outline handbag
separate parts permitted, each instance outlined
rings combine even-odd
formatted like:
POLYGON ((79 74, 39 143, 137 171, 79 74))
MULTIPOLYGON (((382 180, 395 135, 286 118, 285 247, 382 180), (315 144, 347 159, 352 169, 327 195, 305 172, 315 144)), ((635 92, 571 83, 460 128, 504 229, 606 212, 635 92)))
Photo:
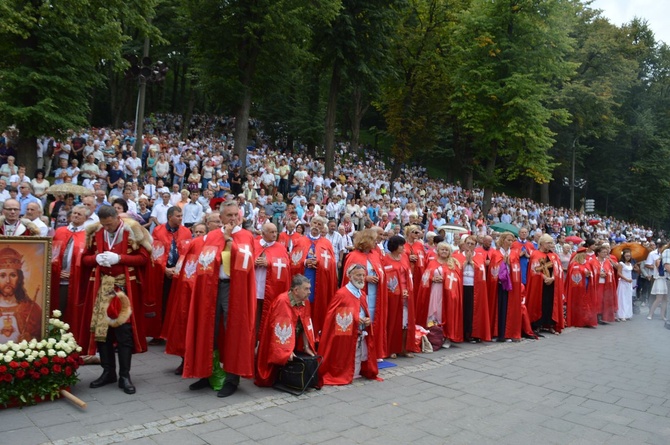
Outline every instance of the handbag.
POLYGON ((305 392, 308 388, 319 388, 317 374, 323 359, 322 356, 313 356, 303 353, 296 353, 295 358, 279 369, 277 380, 274 386, 277 389, 296 395, 300 395, 305 392))

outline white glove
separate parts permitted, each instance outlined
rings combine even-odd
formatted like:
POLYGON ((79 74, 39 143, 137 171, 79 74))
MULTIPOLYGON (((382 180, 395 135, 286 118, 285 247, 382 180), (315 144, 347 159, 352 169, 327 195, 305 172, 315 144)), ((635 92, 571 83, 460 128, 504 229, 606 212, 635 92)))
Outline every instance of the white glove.
POLYGON ((96 257, 96 262, 101 266, 106 267, 110 267, 110 265, 108 261, 106 253, 101 253, 103 254, 97 254, 96 257))
POLYGON ((107 262, 111 265, 115 265, 119 263, 120 259, 120 255, 117 254, 113 252, 108 251, 104 253, 106 254, 107 262))

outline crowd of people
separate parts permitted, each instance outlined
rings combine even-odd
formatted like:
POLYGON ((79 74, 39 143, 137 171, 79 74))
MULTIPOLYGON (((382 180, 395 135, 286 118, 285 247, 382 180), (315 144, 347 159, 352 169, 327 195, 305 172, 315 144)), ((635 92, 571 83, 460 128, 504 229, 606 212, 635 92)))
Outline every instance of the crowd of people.
POLYGON ((149 345, 163 345, 167 353, 182 358, 175 374, 196 379, 189 389, 214 388, 220 398, 234 394, 242 378, 253 378, 257 386, 273 386, 280 368, 301 354, 322 356, 319 385, 343 385, 358 377, 377 378, 379 362, 422 352, 422 336, 428 332, 433 349, 463 342, 514 341, 560 333, 565 326, 590 328, 631 319, 639 305, 649 305, 649 320, 658 308, 666 319, 670 252, 656 233, 640 225, 495 194, 490 206, 483 206, 483 192, 429 177, 420 165, 407 166, 391 184, 391 173, 374 150, 350 151, 346 143, 338 146, 334 172, 326 172, 323 160, 262 138, 249 150, 245 166, 234 151, 229 119, 195 115, 190 123, 191 137, 182 139, 180 116, 157 116, 149 119, 139 153, 129 130, 93 129, 70 133, 67 139, 41 138, 37 141, 38 169, 32 180, 16 161, 10 139, 0 139, 0 234, 6 236, 49 236, 53 238, 51 308, 58 308, 92 361, 97 353, 104 373, 89 385, 94 388, 116 382, 128 394, 136 392, 130 376, 131 354, 146 351, 149 345), (79 184, 86 193, 49 192, 50 185, 79 184), (630 243, 615 257, 611 251, 623 242, 630 243), (491 227, 506 223, 510 231, 498 232, 491 227))

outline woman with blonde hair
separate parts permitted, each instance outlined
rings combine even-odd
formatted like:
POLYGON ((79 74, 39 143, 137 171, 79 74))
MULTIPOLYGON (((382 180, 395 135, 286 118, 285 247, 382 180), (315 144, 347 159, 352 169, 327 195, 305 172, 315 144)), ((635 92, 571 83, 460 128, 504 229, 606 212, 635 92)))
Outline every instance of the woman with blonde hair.
POLYGON ((422 231, 420 226, 416 225, 410 225, 405 228, 405 235, 406 245, 405 243, 404 253, 410 265, 413 280, 414 288, 418 289, 421 283, 421 278, 426 265, 425 250, 422 240, 422 231))
POLYGON ((439 242, 436 247, 436 257, 428 263, 421 278, 421 284, 417 291, 417 322, 424 327, 430 327, 435 325, 442 326, 443 336, 449 340, 444 346, 449 347, 449 342, 463 342, 463 308, 461 263, 452 256, 453 251, 451 245, 445 242, 439 242))
POLYGON ((519 341, 522 333, 522 307, 520 261, 519 252, 511 248, 516 238, 511 232, 505 232, 499 236, 497 244, 503 259, 498 266, 497 304, 492 315, 494 322, 492 336, 497 336, 497 342, 514 341, 519 341))

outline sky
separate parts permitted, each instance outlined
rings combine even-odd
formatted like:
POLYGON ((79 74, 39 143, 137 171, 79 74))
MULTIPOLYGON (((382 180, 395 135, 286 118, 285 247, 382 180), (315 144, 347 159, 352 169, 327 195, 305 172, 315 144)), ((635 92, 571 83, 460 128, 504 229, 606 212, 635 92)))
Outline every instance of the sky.
POLYGON ((657 41, 663 41, 670 44, 670 0, 595 0, 591 6, 595 9, 602 9, 603 15, 609 19, 612 24, 619 26, 630 21, 636 16, 646 20, 653 31, 657 41))

